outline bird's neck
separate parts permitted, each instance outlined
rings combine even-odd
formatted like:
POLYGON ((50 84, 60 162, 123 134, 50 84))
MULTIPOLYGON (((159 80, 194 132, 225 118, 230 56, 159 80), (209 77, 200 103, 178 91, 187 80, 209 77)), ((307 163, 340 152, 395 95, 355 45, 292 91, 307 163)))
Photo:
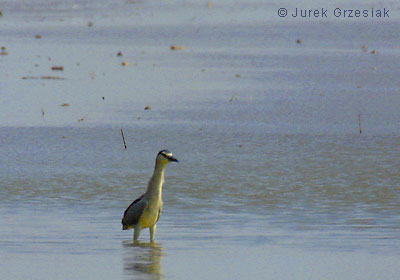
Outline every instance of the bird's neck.
POLYGON ((165 164, 156 164, 153 174, 149 182, 148 188, 146 194, 147 192, 147 197, 150 199, 161 199, 163 182, 164 182, 164 176, 165 164))

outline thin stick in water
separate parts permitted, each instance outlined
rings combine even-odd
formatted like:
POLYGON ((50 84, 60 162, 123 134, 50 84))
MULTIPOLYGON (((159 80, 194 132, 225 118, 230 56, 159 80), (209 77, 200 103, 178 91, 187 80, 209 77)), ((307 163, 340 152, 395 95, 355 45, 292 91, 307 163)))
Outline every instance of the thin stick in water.
POLYGON ((361 114, 358 114, 358 119, 359 129, 359 133, 362 134, 361 119, 361 114))
POLYGON ((124 148, 127 149, 127 145, 126 144, 124 135, 122 127, 121 130, 122 139, 123 139, 124 148))

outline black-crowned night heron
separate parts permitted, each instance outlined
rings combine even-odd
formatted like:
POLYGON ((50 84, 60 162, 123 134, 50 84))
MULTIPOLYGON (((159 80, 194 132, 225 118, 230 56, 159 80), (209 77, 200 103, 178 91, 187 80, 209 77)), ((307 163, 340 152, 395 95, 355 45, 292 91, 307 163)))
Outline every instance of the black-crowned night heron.
POLYGON ((164 174, 165 166, 170 162, 178 162, 178 161, 169 150, 162 150, 157 154, 155 166, 153 174, 148 184, 147 191, 137 199, 133 201, 129 207, 125 211, 122 220, 122 230, 134 229, 133 239, 136 243, 142 228, 149 228, 150 234, 150 242, 153 242, 156 229, 156 224, 160 216, 162 208, 162 188, 164 180, 164 174))

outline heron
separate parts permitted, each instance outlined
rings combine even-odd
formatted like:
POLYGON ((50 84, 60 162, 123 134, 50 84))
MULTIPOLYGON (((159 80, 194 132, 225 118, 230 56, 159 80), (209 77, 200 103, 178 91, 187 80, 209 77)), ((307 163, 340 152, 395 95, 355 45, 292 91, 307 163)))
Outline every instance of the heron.
POLYGON ((156 229, 156 224, 159 220, 163 204, 162 199, 162 189, 164 181, 164 173, 166 165, 170 162, 178 162, 178 161, 169 150, 162 150, 157 154, 153 174, 148 184, 147 191, 140 197, 133 201, 125 211, 122 220, 122 230, 134 229, 133 238, 134 242, 137 244, 140 233, 143 228, 149 228, 150 236, 150 242, 153 243, 156 229))

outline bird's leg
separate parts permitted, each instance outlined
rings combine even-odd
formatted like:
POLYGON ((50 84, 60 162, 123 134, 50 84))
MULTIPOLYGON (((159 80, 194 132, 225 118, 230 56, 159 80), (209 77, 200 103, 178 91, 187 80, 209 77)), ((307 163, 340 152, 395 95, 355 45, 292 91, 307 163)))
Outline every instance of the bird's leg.
POLYGON ((154 237, 156 230, 156 224, 152 225, 154 226, 149 227, 150 235, 150 241, 151 243, 154 242, 154 237))
POLYGON ((139 237, 140 233, 141 230, 139 225, 138 225, 134 227, 134 231, 133 238, 134 243, 136 243, 139 237))

